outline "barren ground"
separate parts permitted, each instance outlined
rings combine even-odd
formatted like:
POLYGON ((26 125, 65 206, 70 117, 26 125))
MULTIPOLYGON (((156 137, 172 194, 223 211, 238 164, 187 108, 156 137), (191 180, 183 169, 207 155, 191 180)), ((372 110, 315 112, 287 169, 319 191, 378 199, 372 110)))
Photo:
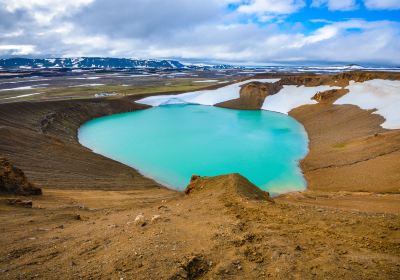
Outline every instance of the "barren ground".
MULTIPOLYGON (((243 177, 232 175, 198 179, 193 182, 194 191, 187 195, 167 189, 126 166, 90 152, 76 142, 76 130, 86 120, 103 115, 145 108, 131 102, 130 98, 115 99, 58 101, 33 103, 23 102, 0 105, 0 155, 6 157, 23 170, 31 181, 43 189, 43 196, 22 198, 33 200, 33 208, 25 208, 6 204, 5 199, 11 195, 0 195, 0 279, 53 279, 59 276, 66 279, 261 279, 400 279, 400 198, 399 193, 400 147, 399 132, 380 129, 382 118, 352 106, 334 106, 327 102, 298 108, 289 113, 305 125, 310 137, 310 153, 301 164, 309 184, 308 191, 283 195, 270 201, 243 177), (143 221, 135 222, 137 215, 143 215, 143 221)), ((306 83, 318 83, 312 76, 306 83)), ((317 79, 329 84, 325 78, 317 79)), ((291 78, 298 83, 298 78, 291 78)))

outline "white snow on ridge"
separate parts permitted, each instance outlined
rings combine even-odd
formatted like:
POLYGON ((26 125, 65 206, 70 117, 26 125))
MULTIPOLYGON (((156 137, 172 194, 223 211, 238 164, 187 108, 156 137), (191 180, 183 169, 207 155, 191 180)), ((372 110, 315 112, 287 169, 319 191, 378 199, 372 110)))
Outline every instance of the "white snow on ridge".
POLYGON ((266 110, 278 112, 282 113, 287 114, 293 109, 300 106, 308 104, 316 104, 317 102, 311 99, 317 92, 321 91, 325 91, 333 89, 339 89, 339 87, 321 86, 314 87, 296 86, 284 86, 277 94, 269 96, 265 99, 263 105, 261 109, 266 110))
MULTIPOLYGON (((384 80, 376 79, 360 83, 351 81, 348 87, 349 93, 337 100, 334 104, 352 104, 366 110, 376 109, 375 114, 382 115, 385 119, 382 127, 388 129, 400 129, 400 81, 384 80)), ((245 84, 255 81, 273 83, 279 81, 279 79, 252 79, 233 84, 213 90, 205 90, 173 95, 152 96, 136 101, 136 102, 153 106, 158 106, 170 104, 188 104, 213 105, 230 100, 236 99, 240 97, 240 87, 245 84)), ((287 114, 293 109, 308 104, 315 104, 318 102, 311 99, 316 93, 334 89, 340 89, 340 87, 322 86, 313 87, 297 86, 286 86, 276 94, 266 98, 261 109, 287 114)))
POLYGON ((352 104, 366 110, 375 109, 377 111, 373 113, 383 116, 386 120, 382 125, 383 128, 390 129, 400 129, 400 81, 374 79, 376 80, 371 80, 361 83, 351 81, 348 87, 349 93, 337 100, 334 104, 352 104))
POLYGON ((0 91, 11 91, 28 90, 35 89, 44 88, 50 84, 38 84, 40 85, 27 86, 11 88, 4 89, 0 89, 0 91))
POLYGON ((4 100, 10 99, 14 99, 21 98, 31 96, 42 94, 43 93, 32 93, 28 94, 20 95, 17 96, 5 98, 2 99, 4 100))
POLYGON ((70 86, 68 86, 72 88, 75 87, 92 87, 103 86, 106 84, 98 83, 93 83, 89 84, 82 84, 70 86))
POLYGON ((256 81, 266 83, 273 83, 278 81, 281 79, 252 79, 233 84, 213 90, 205 90, 186 93, 174 95, 169 95, 153 96, 141 99, 135 102, 152 106, 157 106, 169 104, 190 104, 209 105, 213 105, 230 100, 240 98, 240 87, 245 84, 256 81))

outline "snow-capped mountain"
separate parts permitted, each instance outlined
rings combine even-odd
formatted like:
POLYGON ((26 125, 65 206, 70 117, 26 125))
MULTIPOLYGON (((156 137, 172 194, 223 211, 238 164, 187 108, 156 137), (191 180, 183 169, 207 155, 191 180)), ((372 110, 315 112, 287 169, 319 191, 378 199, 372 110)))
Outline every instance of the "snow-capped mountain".
POLYGON ((29 69, 52 68, 106 68, 104 69, 113 68, 153 68, 176 69, 181 69, 186 67, 178 61, 174 60, 141 60, 122 58, 111 58, 89 57, 80 57, 78 58, 48 58, 42 59, 20 58, 14 58, 0 59, 0 67, 4 69, 29 69))

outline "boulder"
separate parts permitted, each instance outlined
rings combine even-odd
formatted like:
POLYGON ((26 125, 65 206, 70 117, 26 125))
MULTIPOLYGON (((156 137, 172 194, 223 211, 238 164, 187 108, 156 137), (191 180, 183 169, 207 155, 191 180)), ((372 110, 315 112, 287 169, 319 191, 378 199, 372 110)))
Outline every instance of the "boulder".
POLYGON ((41 195, 43 191, 39 188, 30 183, 22 170, 14 166, 11 162, 4 158, 0 158, 0 192, 13 194, 20 195, 41 195))
POLYGON ((146 225, 147 223, 144 215, 142 214, 138 214, 140 215, 137 215, 134 221, 134 224, 138 226, 142 226, 142 227, 146 225))

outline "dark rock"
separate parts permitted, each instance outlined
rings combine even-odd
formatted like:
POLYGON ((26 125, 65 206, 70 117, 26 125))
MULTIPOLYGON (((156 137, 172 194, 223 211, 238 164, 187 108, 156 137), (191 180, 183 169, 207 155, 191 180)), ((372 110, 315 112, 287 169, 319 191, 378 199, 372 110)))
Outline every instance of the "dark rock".
POLYGON ((33 205, 31 200, 12 199, 7 199, 7 204, 12 205, 20 206, 28 208, 32 208, 33 205))
POLYGON ((181 263, 179 271, 169 279, 199 279, 206 273, 207 273, 210 268, 209 263, 205 260, 203 256, 198 255, 187 257, 186 257, 181 263))
POLYGON ((192 182, 202 177, 198 175, 192 175, 191 178, 190 182, 192 182))
POLYGON ((27 179, 23 171, 18 168, 13 166, 8 160, 4 158, 0 158, 0 192, 21 195, 42 195, 42 190, 36 187, 31 183, 27 179))

